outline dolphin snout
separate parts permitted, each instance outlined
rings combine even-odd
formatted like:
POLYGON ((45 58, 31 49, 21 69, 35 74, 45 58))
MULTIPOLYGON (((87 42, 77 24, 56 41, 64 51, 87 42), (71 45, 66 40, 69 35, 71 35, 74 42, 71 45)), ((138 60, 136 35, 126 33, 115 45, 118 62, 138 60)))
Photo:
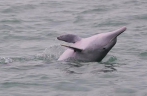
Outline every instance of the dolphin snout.
POLYGON ((117 36, 124 32, 127 28, 125 26, 121 28, 115 31, 115 32, 117 35, 117 36))
POLYGON ((108 37, 114 39, 115 38, 125 31, 127 28, 125 26, 121 28, 112 32, 111 31, 108 37))
POLYGON ((122 30, 125 31, 127 29, 125 25, 123 28, 122 26, 122 30))
POLYGON ((118 36, 122 33, 128 28, 124 27, 123 27, 119 29, 109 33, 108 32, 106 38, 111 41, 111 40, 115 40, 114 39, 118 37, 116 36, 118 36))

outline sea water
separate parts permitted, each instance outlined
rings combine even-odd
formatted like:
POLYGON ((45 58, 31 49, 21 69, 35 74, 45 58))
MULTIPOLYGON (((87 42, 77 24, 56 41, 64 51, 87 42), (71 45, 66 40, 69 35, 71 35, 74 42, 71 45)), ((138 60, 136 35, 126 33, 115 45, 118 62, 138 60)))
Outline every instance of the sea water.
POLYGON ((0 3, 0 96, 147 96, 147 10, 147 0, 1 0, 0 3), (113 31, 124 26, 128 27, 126 31, 118 37, 117 43, 103 60, 102 62, 89 62, 85 63, 81 62, 61 62, 57 61, 58 57, 64 52, 64 48, 59 45, 65 43, 57 40, 56 37, 65 34, 75 34, 81 37, 88 37, 100 33, 113 31))

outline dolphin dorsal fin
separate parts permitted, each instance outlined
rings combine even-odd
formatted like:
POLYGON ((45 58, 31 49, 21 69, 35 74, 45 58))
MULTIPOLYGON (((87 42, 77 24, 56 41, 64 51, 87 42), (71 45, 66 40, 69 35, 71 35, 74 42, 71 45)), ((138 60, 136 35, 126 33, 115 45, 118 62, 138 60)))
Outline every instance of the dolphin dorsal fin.
POLYGON ((71 46, 65 45, 60 45, 68 48, 69 48, 75 51, 76 52, 82 52, 84 50, 82 49, 71 46))
POLYGON ((70 43, 76 43, 76 42, 81 40, 81 38, 79 36, 71 34, 65 34, 67 35, 63 35, 56 38, 59 40, 60 40, 70 43))

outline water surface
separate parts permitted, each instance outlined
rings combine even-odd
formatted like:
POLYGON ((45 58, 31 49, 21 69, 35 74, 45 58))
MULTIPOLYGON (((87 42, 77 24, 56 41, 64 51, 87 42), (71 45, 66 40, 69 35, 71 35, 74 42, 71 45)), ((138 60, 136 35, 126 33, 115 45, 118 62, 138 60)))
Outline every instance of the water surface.
POLYGON ((147 66, 146 62, 147 56, 147 31, 147 14, 146 10, 147 6, 147 0, 120 0, 122 1, 114 0, 42 0, 4 0, 0 2, 0 54, 0 95, 3 96, 147 96, 147 66), (109 32, 117 29, 125 25, 128 29, 122 34, 118 37, 118 41, 115 46, 104 59, 102 62, 90 62, 86 63, 76 62, 77 63, 69 62, 58 62, 57 59, 65 49, 59 45, 64 43, 57 40, 56 37, 68 33, 72 34, 76 34, 82 37, 87 37, 98 33, 109 32))

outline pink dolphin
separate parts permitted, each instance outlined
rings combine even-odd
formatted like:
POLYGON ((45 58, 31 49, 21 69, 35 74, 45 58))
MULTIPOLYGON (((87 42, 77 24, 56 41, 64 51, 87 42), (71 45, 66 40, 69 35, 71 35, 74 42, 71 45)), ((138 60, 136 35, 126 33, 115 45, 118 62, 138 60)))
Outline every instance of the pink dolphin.
POLYGON ((67 45, 61 45, 68 48, 67 49, 61 56, 60 56, 58 60, 61 61, 61 60, 68 61, 74 60, 78 61, 91 62, 99 62, 103 59, 116 43, 117 41, 117 36, 118 36, 126 30, 126 27, 123 27, 115 31, 111 32, 98 34, 87 38, 82 38, 78 36, 72 34, 68 34, 57 37, 58 40, 61 40, 69 43, 73 43, 73 44, 69 46, 67 45))

